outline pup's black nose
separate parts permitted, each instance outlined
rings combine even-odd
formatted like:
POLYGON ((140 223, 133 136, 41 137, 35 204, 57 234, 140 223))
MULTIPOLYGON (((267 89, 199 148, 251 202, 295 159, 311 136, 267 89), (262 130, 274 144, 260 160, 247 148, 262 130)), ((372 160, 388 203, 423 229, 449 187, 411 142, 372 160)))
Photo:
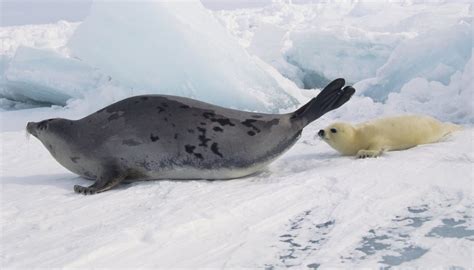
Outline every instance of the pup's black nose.
POLYGON ((321 129, 318 133, 319 138, 320 137, 324 137, 325 133, 325 131, 321 129))

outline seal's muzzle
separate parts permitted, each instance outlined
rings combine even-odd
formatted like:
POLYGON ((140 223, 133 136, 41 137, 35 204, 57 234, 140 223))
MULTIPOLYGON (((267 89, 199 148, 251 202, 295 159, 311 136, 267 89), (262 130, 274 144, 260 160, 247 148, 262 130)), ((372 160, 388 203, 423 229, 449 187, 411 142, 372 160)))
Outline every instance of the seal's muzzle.
POLYGON ((27 125, 26 130, 27 128, 27 132, 36 137, 37 137, 37 123, 33 122, 28 122, 27 125))

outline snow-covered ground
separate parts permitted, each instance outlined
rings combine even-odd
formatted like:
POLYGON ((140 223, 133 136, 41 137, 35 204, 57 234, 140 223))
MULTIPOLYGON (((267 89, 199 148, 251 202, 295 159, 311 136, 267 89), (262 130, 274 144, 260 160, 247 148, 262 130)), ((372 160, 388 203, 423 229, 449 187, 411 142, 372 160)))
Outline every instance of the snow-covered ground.
POLYGON ((84 23, 59 22, 55 24, 0 27, 0 149, 1 203, 0 268, 242 268, 277 269, 293 266, 298 269, 400 266, 404 268, 473 268, 474 228, 473 210, 474 152, 472 3, 464 1, 403 1, 377 3, 369 1, 317 1, 317 4, 291 5, 278 2, 263 8, 210 12, 196 2, 189 5, 168 2, 138 6, 128 13, 130 3, 111 6, 97 5, 84 23), (140 93, 164 93, 188 96, 226 106, 257 111, 290 111, 318 92, 301 88, 317 88, 336 77, 344 77, 356 86, 358 92, 347 104, 309 125, 296 145, 260 174, 240 179, 224 181, 154 181, 133 183, 93 196, 80 196, 71 190, 74 184, 88 185, 89 181, 79 178, 59 165, 37 139, 25 137, 25 122, 57 117, 78 119, 114 101, 140 93), (440 142, 404 151, 387 153, 380 158, 359 160, 340 156, 315 136, 318 130, 335 121, 359 122, 377 117, 407 113, 429 114, 443 120, 462 124, 465 128, 440 142))

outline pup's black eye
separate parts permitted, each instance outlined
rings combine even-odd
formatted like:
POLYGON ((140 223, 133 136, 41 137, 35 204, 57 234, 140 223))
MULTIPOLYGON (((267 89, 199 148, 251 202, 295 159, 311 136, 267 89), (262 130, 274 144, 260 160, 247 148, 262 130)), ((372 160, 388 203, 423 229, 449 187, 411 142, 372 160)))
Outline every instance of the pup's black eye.
POLYGON ((332 128, 330 129, 331 133, 337 133, 337 130, 334 128, 332 128))

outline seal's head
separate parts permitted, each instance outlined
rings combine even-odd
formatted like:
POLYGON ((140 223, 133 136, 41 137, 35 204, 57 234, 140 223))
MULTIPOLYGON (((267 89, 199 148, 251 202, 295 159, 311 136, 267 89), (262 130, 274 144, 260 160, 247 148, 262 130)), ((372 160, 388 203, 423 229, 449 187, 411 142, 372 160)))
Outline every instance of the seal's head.
POLYGON ((324 129, 322 129, 318 132, 318 136, 322 139, 332 147, 344 155, 352 155, 355 150, 355 146, 354 141, 355 141, 356 131, 354 127, 350 124, 346 123, 334 123, 324 129))
POLYGON ((54 134, 55 130, 57 130, 59 125, 62 124, 62 123, 64 119, 54 118, 56 119, 49 119, 38 122, 28 122, 27 125, 27 132, 41 140, 41 138, 45 136, 45 135, 53 132, 54 134))
POLYGON ((38 122, 28 122, 26 128, 28 133, 34 136, 38 139, 44 144, 48 146, 49 145, 54 145, 58 140, 62 141, 67 133, 71 121, 66 119, 55 118, 53 119, 49 119, 38 122))

